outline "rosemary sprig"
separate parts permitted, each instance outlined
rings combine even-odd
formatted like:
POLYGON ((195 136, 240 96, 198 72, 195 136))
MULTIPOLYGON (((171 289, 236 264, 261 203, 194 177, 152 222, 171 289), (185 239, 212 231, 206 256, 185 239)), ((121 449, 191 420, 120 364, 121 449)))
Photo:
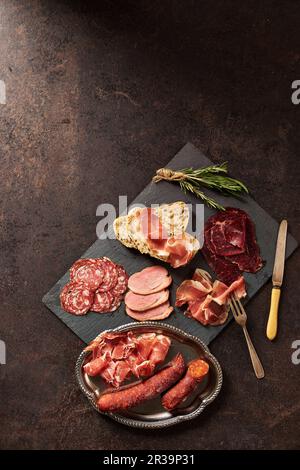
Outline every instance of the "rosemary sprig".
POLYGON ((178 171, 174 171, 167 168, 158 169, 153 179, 154 182, 158 182, 164 180, 175 182, 179 182, 181 188, 185 193, 190 192, 205 202, 208 207, 219 210, 226 210, 223 206, 208 196, 202 191, 201 187, 205 187, 222 193, 225 195, 229 195, 236 196, 241 193, 248 193, 248 190, 244 183, 238 180, 227 176, 228 169, 227 166, 227 161, 219 165, 214 165, 198 169, 186 168, 178 171))
POLYGON ((190 183, 186 181, 180 181, 180 187, 186 195, 188 191, 189 192, 193 194, 197 197, 203 200, 205 204, 209 207, 213 209, 220 210, 225 210, 225 209, 222 205, 218 204, 215 200, 206 195, 205 194, 205 193, 198 188, 194 186, 190 183))

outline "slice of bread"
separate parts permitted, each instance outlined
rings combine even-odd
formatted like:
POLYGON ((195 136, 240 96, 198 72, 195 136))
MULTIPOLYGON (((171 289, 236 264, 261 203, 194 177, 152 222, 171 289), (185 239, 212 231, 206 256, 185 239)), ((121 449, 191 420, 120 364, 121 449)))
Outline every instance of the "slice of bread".
POLYGON ((163 204, 154 209, 154 213, 158 216, 162 224, 167 231, 169 236, 179 236, 186 231, 189 219, 189 211, 188 207, 183 201, 179 201, 169 204, 163 204))

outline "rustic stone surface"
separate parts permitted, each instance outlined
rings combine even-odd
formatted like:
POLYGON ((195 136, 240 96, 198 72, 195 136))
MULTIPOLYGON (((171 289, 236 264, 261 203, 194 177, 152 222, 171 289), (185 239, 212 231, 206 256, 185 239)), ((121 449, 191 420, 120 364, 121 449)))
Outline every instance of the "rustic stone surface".
POLYGON ((0 79, 6 83, 6 105, 0 105, 1 207, 1 316, 0 339, 7 343, 7 366, 0 366, 1 415, 0 448, 172 449, 207 448, 299 448, 299 367, 291 363, 291 343, 300 337, 298 305, 300 255, 298 250, 288 262, 281 306, 280 333, 274 345, 266 341, 264 334, 271 285, 264 288, 248 307, 252 333, 266 369, 266 379, 258 383, 253 376, 240 330, 232 325, 210 347, 221 362, 225 377, 223 391, 217 401, 196 421, 158 433, 130 430, 100 416, 91 409, 75 383, 74 361, 82 347, 82 343, 41 304, 42 296, 95 239, 96 207, 102 202, 117 203, 118 194, 127 194, 130 201, 146 185, 155 169, 164 165, 186 141, 191 141, 217 163, 227 159, 236 176, 246 180, 257 201, 278 220, 286 216, 295 237, 299 231, 299 117, 300 107, 291 103, 291 82, 299 77, 298 23, 299 13, 296 3, 267 1, 255 4, 224 2, 164 1, 120 1, 85 2, 7 0, 1 4, 0 50, 0 79))

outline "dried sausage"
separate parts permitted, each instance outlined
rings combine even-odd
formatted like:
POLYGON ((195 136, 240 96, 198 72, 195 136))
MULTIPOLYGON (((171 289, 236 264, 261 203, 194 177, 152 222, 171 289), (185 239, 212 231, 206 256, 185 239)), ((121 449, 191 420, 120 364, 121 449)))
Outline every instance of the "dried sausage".
POLYGON ((83 315, 87 313, 92 305, 94 297, 94 293, 87 285, 83 283, 79 283, 75 281, 71 281, 65 285, 61 292, 60 297, 61 305, 64 310, 69 313, 76 315, 83 315))
POLYGON ((196 387, 203 379, 207 375, 209 370, 209 366, 207 362, 201 359, 197 359, 190 362, 187 371, 185 375, 176 385, 166 392, 162 399, 162 404, 164 408, 168 410, 172 410, 176 408, 183 402, 187 399, 190 394, 194 391, 196 387))
POLYGON ((101 284, 98 289, 99 292, 107 292, 111 290, 117 284, 118 278, 118 270, 115 264, 109 259, 105 257, 104 257, 102 261, 103 263, 104 274, 102 283, 101 284))
POLYGON ((106 392, 98 399, 98 406, 101 411, 108 412, 127 409, 138 405, 157 396, 174 384, 182 375, 185 369, 185 365, 183 357, 179 352, 167 366, 149 378, 138 384, 125 389, 113 392, 106 392))
POLYGON ((102 268, 101 264, 96 262, 92 263, 89 261, 85 263, 76 264, 78 265, 70 271, 70 276, 72 272, 72 280, 79 282, 83 282, 88 285, 91 290, 96 290, 103 281, 104 273, 103 266, 102 268))
POLYGON ((90 310, 94 312, 101 313, 106 313, 112 311, 112 306, 114 299, 114 298, 110 291, 106 292, 102 292, 96 291, 93 304, 90 310))
POLYGON ((113 287, 111 291, 113 295, 117 295, 118 296, 125 293, 127 289, 128 283, 128 276, 125 270, 122 266, 118 265, 116 265, 117 270, 118 272, 118 276, 116 285, 113 287))

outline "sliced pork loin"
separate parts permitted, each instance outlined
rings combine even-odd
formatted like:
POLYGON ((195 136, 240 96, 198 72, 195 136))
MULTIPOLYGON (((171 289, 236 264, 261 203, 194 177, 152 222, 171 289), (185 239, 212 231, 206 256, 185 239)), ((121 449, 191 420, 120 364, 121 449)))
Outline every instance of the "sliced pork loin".
POLYGON ((162 304, 168 300, 169 296, 169 290, 164 290, 159 292, 147 295, 142 295, 136 294, 131 291, 128 292, 125 297, 125 303, 128 308, 137 311, 141 312, 158 306, 162 304))
POLYGON ((148 267, 139 272, 136 273, 131 276, 128 281, 128 286, 131 291, 137 294, 143 295, 147 295, 151 294, 156 293, 165 289, 172 283, 172 279, 168 272, 164 267, 158 265, 154 266, 148 267))
POLYGON ((172 313, 174 307, 170 306, 170 305, 169 301, 167 301, 156 307, 143 311, 135 311, 126 306, 126 313, 132 318, 138 321, 161 320, 165 319, 166 318, 172 313))

